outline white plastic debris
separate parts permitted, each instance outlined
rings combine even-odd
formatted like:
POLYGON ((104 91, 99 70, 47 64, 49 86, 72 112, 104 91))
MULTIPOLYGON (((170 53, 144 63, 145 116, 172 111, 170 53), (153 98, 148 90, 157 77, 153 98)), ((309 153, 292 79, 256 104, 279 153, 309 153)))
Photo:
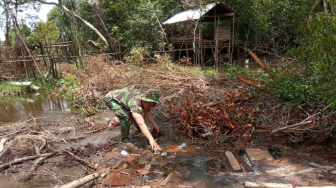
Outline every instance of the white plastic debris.
POLYGON ((160 155, 165 156, 167 155, 167 152, 164 152, 160 155))
POLYGON ((178 146, 178 149, 183 150, 181 149, 185 149, 187 145, 185 144, 187 143, 182 143, 182 144, 178 146))
POLYGON ((123 155, 128 156, 129 155, 126 151, 122 150, 121 153, 123 155))

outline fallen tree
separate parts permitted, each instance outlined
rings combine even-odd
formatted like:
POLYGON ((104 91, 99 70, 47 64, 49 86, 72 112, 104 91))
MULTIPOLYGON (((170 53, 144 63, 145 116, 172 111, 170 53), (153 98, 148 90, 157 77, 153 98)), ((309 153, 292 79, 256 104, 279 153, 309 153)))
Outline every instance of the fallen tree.
POLYGON ((8 83, 12 85, 23 86, 28 86, 32 89, 36 91, 40 90, 41 89, 37 86, 34 86, 36 85, 32 82, 10 82, 8 83))

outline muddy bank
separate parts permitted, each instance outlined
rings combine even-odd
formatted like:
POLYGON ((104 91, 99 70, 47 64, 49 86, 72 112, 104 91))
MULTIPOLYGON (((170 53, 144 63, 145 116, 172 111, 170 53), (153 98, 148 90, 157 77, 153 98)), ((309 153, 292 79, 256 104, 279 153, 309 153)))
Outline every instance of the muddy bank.
POLYGON ((186 187, 266 187, 272 185, 276 187, 287 185, 292 187, 301 186, 327 186, 336 185, 335 143, 330 141, 328 145, 311 145, 299 142, 288 142, 280 136, 272 136, 256 131, 250 140, 239 139, 233 142, 225 142, 218 145, 210 140, 192 139, 186 137, 184 133, 176 130, 171 127, 172 122, 158 121, 165 134, 157 137, 157 141, 163 149, 158 155, 149 150, 149 144, 146 138, 133 127, 131 131, 131 139, 134 145, 126 145, 120 142, 120 128, 112 129, 106 129, 107 121, 104 119, 114 117, 110 112, 104 112, 88 118, 73 117, 57 123, 50 124, 35 122, 30 124, 18 125, 11 127, 2 126, 0 139, 7 139, 5 146, 7 150, 1 152, 0 165, 1 170, 0 181, 1 185, 11 185, 11 187, 53 187, 57 185, 62 185, 95 173, 99 173, 99 178, 86 184, 84 187, 139 186, 162 187, 174 187, 178 185, 186 187), (270 154, 271 158, 262 158, 257 160, 248 152, 250 148, 258 149, 270 154), (36 158, 19 163, 4 167, 3 165, 28 156, 37 156, 36 158), (227 152, 231 152, 238 162, 240 169, 232 166, 232 159, 228 158, 227 152), (37 163, 39 158, 43 158, 43 162, 37 163), (184 143, 186 147, 179 147, 184 143), (49 158, 44 156, 50 154, 49 158))

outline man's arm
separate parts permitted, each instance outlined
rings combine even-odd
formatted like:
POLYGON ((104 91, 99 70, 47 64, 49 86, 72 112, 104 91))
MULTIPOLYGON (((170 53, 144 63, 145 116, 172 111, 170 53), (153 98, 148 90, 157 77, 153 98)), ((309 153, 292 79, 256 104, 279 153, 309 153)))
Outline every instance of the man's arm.
POLYGON ((142 115, 138 113, 132 113, 132 115, 135 121, 138 125, 140 128, 140 129, 142 132, 146 137, 149 141, 153 151, 154 148, 161 150, 160 146, 157 143, 152 136, 149 130, 147 125, 145 123, 144 119, 142 115))
POLYGON ((151 112, 152 111, 146 111, 148 112, 145 111, 144 113, 146 117, 157 131, 160 132, 160 129, 156 123, 151 112))

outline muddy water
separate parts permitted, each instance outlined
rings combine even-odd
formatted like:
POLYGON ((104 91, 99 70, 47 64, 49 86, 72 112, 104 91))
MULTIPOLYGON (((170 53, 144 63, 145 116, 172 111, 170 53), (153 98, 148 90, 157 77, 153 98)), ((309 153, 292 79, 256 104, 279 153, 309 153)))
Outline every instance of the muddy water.
POLYGON ((55 122, 60 120, 65 117, 81 113, 77 110, 71 109, 67 101, 54 96, 48 95, 47 93, 37 94, 30 94, 23 97, 4 98, 0 99, 0 122, 6 123, 7 122, 25 121, 29 116, 33 116, 35 118, 43 118, 44 121, 51 122, 55 122))

